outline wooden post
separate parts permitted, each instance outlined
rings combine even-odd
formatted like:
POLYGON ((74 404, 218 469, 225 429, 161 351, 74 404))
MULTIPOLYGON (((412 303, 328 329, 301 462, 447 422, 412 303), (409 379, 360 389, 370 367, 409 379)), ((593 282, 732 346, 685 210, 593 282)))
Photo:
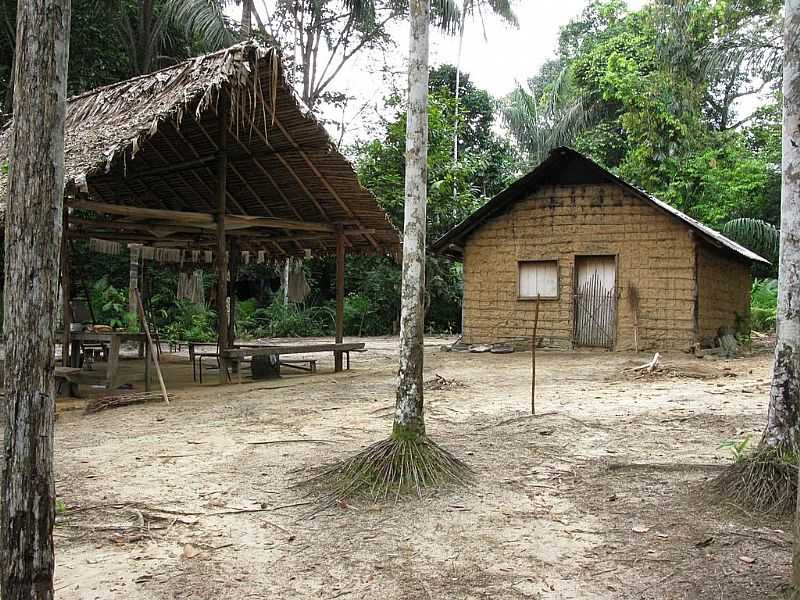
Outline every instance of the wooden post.
MULTIPOLYGON (((70 339, 71 317, 70 297, 71 291, 70 257, 68 236, 69 216, 69 210, 64 206, 62 220, 61 261, 61 274, 63 322, 62 351, 62 363, 64 367, 70 367, 70 339)), ((87 302, 90 303, 91 298, 87 298, 87 302)))
POLYGON ((540 303, 540 295, 537 294, 535 309, 533 331, 531 347, 532 357, 532 368, 531 391, 531 411, 532 415, 535 415, 535 394, 536 372, 536 345, 537 347, 536 339, 538 326, 538 322, 540 303))
MULTIPOLYGON (((341 226, 337 226, 336 256, 336 311, 335 334, 335 341, 338 345, 343 342, 344 321, 344 281, 345 259, 345 247, 343 230, 341 226)), ((339 351, 334 352, 335 364, 335 372, 342 372, 343 364, 343 354, 339 351)))
POLYGON ((235 288, 239 270, 241 253, 239 246, 235 240, 231 240, 229 247, 229 263, 230 285, 228 289, 229 307, 228 340, 231 345, 235 344, 236 301, 235 288))
MULTIPOLYGON (((217 291, 216 304, 218 325, 217 329, 219 350, 220 354, 229 347, 228 333, 227 292, 228 265, 226 236, 225 231, 226 196, 227 156, 227 121, 226 98, 222 97, 219 102, 218 123, 218 145, 216 163, 216 197, 217 203, 216 238, 216 261, 217 291)), ((219 383, 224 384, 227 380, 227 363, 220 355, 219 364, 219 383)))
POLYGON ((141 246, 136 244, 131 244, 128 246, 129 250, 129 312, 136 314, 138 314, 136 299, 134 290, 138 289, 139 285, 139 255, 141 250, 141 246))

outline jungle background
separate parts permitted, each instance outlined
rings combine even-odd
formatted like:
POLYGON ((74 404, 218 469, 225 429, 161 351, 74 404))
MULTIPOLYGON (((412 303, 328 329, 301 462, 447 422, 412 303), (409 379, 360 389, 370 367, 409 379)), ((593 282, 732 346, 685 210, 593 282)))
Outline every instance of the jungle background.
MULTIPOLYGON (((622 0, 599 0, 562 27, 552 57, 508 95, 499 98, 471 83, 468 64, 435 66, 430 76, 428 240, 436 239, 541 160, 553 146, 568 144, 627 180, 776 262, 776 234, 780 210, 782 3, 778 0, 657 0, 634 12, 622 0), (456 134, 459 157, 453 157, 456 134)), ((70 95, 129 78, 234 43, 240 34, 225 0, 75 0, 73 8, 68 86, 70 95)), ((380 62, 395 45, 388 25, 405 17, 401 2, 387 0, 375 14, 352 15, 340 0, 274 0, 269 24, 258 23, 253 35, 281 47, 299 96, 314 109, 335 108, 354 99, 336 87, 336 77, 314 82, 307 62, 297 58, 296 15, 303 15, 303 34, 314 35, 332 48, 341 39, 380 62)), ((280 287, 283 264, 242 266, 237 285, 237 335, 254 337, 327 335, 333 333, 334 260, 314 256, 302 265, 312 292, 302 304, 285 304, 280 287)), ((372 190, 398 230, 402 230, 405 134, 403 75, 386 68, 381 76, 396 80, 395 90, 384 98, 377 126, 341 148, 355 163, 363 185, 372 190)), ((345 335, 381 335, 395 332, 398 322, 400 266, 387 257, 348 257, 346 271, 345 335)), ((73 279, 90 299, 97 322, 124 327, 128 321, 128 258, 92 253, 85 242, 74 241, 73 279)), ((165 265, 148 266, 144 284, 153 318, 166 338, 209 341, 215 337, 215 316, 210 307, 176 299, 177 271, 165 265)), ((433 332, 459 332, 461 317, 461 265, 431 255, 426 280, 426 327, 433 332)), ((0 0, 0 124, 9 120, 13 82, 15 0, 0 0)), ((777 288, 774 268, 761 268, 755 275, 751 320, 754 329, 764 331, 774 327, 777 288)), ((328 118, 327 128, 341 141, 347 124, 328 118)), ((215 284, 212 273, 203 277, 207 290, 215 284)))

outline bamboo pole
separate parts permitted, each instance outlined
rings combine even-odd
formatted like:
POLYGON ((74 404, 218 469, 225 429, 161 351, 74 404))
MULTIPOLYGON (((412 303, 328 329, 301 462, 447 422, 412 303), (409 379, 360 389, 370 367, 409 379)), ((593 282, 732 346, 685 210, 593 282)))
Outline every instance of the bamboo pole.
POLYGON ((143 305, 139 289, 137 287, 134 291, 140 315, 141 320, 145 333, 148 345, 148 353, 152 358, 153 362, 158 378, 160 387, 165 403, 169 404, 169 399, 158 360, 157 352, 155 351, 154 344, 151 337, 149 326, 143 305))
POLYGON ((533 332, 531 345, 532 361, 531 366, 532 370, 531 385, 531 414, 535 416, 535 395, 536 373, 536 337, 537 333, 540 303, 540 295, 537 293, 535 308, 533 332))

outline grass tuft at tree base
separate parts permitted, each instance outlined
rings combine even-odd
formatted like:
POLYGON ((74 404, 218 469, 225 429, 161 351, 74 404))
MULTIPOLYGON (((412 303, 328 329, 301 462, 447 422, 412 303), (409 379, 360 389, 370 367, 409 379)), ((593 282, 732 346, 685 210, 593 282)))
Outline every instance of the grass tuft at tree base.
POLYGON ((765 513, 777 513, 790 514, 794 512, 796 507, 798 476, 798 456, 796 452, 785 447, 771 447, 763 446, 757 448, 748 454, 737 455, 735 461, 710 483, 710 491, 719 497, 729 499, 739 506, 765 513))
POLYGON ((426 490, 470 486, 473 480, 473 471, 462 461, 424 435, 412 436, 394 436, 373 444, 353 456, 323 468, 319 474, 299 483, 298 487, 307 489, 310 494, 317 496, 321 505, 325 506, 348 501, 362 502, 397 501, 402 497, 414 495, 421 498, 426 490))

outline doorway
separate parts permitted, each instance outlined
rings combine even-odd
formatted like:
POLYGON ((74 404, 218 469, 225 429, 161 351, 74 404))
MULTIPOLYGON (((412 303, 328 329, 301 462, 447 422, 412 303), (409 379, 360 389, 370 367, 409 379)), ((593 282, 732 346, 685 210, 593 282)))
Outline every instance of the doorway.
POLYGON ((573 342, 575 346, 613 348, 615 340, 617 311, 616 276, 616 256, 576 256, 575 265, 574 310, 573 342))

